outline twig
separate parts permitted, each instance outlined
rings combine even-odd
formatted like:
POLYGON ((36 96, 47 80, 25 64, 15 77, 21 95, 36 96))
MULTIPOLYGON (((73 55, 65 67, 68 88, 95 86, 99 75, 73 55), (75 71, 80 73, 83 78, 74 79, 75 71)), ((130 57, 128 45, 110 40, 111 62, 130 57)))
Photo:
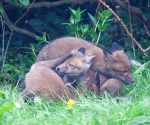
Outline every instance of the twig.
MULTIPOLYGON (((97 0, 58 0, 60 1, 52 2, 37 2, 32 4, 32 8, 35 8, 48 7, 48 8, 60 6, 66 4, 72 4, 76 5, 85 3, 90 2, 97 2, 97 0)), ((29 5, 25 6, 22 4, 17 4, 13 5, 16 7, 20 7, 22 9, 28 9, 30 7, 30 3, 29 5)), ((8 5, 4 7, 6 8, 4 9, 7 9, 11 7, 8 5)))
POLYGON ((0 19, 2 27, 2 60, 4 56, 4 39, 5 31, 5 27, 4 22, 1 15, 0 14, 0 19))
POLYGON ((7 31, 3 34, 1 34, 0 33, 0 37, 4 37, 2 36, 5 35, 3 36, 7 35, 11 33, 7 31))
MULTIPOLYGON (((8 26, 9 26, 10 30, 12 30, 20 33, 27 36, 32 38, 35 39, 36 37, 36 35, 35 34, 21 28, 14 26, 9 19, 6 12, 5 13, 5 9, 4 12, 3 11, 2 16, 8 26)), ((1 0, 0 2, 0 6, 4 9, 3 4, 1 0)), ((17 23, 19 21, 15 22, 17 23)), ((31 3, 30 6, 32 5, 31 3)), ((29 7, 29 9, 30 9, 30 8, 29 7)), ((16 25, 16 24, 15 24, 15 25, 16 25)))
POLYGON ((45 33, 46 33, 46 34, 48 41, 51 41, 49 34, 45 32, 44 32, 41 31, 36 28, 27 21, 29 20, 26 20, 25 23, 31 27, 35 32, 41 35, 43 35, 45 33))
POLYGON ((31 4, 30 3, 29 7, 25 13, 14 23, 14 26, 16 26, 16 25, 27 13, 32 6, 32 4, 36 1, 34 0, 33 0, 31 4))
MULTIPOLYGON (((12 58, 16 56, 16 52, 17 54, 19 52, 20 54, 20 52, 23 53, 23 50, 28 50, 32 51, 32 49, 28 47, 20 47, 16 49, 15 49, 13 54, 9 56, 11 57, 9 58, 12 58)), ((35 52, 40 52, 37 50, 35 50, 35 52)))
MULTIPOLYGON (((145 16, 141 10, 142 9, 140 9, 136 7, 130 6, 130 10, 132 13, 133 15, 133 13, 139 17, 145 24, 150 25, 149 21, 148 20, 145 16)), ((127 10, 127 8, 123 1, 119 0, 110 0, 112 1, 116 4, 118 5, 123 9, 127 10)))
POLYGON ((121 24, 127 33, 128 35, 138 47, 143 53, 146 57, 147 56, 146 51, 150 50, 150 45, 147 49, 143 49, 139 43, 134 39, 132 35, 128 30, 126 26, 122 21, 111 8, 107 5, 106 4, 106 3, 101 0, 99 0, 104 6, 112 12, 112 13, 117 19, 121 24))
POLYGON ((8 42, 6 48, 3 59, 2 64, 1 72, 3 72, 4 68, 4 66, 6 58, 7 52, 10 42, 11 38, 13 34, 13 30, 11 30, 11 34, 10 34, 8 42))
MULTIPOLYGON (((129 0, 124 0, 124 1, 127 6, 129 18, 130 26, 130 32, 132 35, 132 24, 131 15, 130 8, 130 4, 129 0)), ((132 47, 133 51, 134 59, 136 59, 135 50, 134 42, 131 40, 132 42, 132 47)))
POLYGON ((10 29, 12 30, 10 26, 4 21, 2 20, 2 16, 0 15, 1 20, 0 21, 2 23, 6 24, 9 28, 10 29))
POLYGON ((95 16, 94 16, 96 20, 97 18, 100 7, 100 3, 99 1, 96 9, 95 16))
POLYGON ((150 34, 145 24, 144 27, 145 28, 148 35, 149 37, 150 35, 150 34))
MULTIPOLYGON (((6 48, 3 58, 1 72, 3 72, 4 68, 4 66, 5 62, 8 49, 10 43, 14 30, 18 29, 14 26, 19 22, 19 20, 25 16, 25 15, 29 10, 32 5, 31 3, 30 6, 25 13, 25 14, 20 17, 14 24, 15 25, 11 24, 11 23, 8 17, 7 16, 7 15, 4 10, 3 14, 3 18, 4 16, 5 18, 8 22, 6 23, 10 24, 10 27, 12 27, 10 36, 9 37, 9 38, 6 48)), ((32 1, 34 2, 36 0, 32 1)), ((1 4, 2 6, 2 3, 1 4)))

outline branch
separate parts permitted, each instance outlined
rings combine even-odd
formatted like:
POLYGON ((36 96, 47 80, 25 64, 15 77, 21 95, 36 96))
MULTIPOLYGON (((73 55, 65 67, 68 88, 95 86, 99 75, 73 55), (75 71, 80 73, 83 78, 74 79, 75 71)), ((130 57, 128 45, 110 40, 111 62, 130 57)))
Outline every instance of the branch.
POLYGON ((132 40, 144 54, 146 56, 147 56, 146 51, 150 50, 150 45, 147 49, 143 49, 139 43, 134 39, 132 35, 128 30, 126 26, 122 21, 116 14, 109 6, 105 4, 106 3, 101 0, 98 1, 100 2, 108 9, 109 9, 116 18, 121 24, 129 36, 132 40))
POLYGON ((2 13, 3 18, 5 21, 10 27, 13 31, 17 32, 32 38, 35 39, 36 37, 36 35, 28 31, 15 26, 11 23, 5 11, 2 13))
MULTIPOLYGON (((18 4, 14 5, 16 7, 18 7, 22 9, 36 8, 45 7, 50 7, 48 8, 52 7, 56 7, 64 4, 82 4, 88 2, 97 2, 97 0, 60 0, 62 1, 52 2, 42 2, 32 3, 27 6, 25 6, 22 4, 16 3, 18 4)), ((16 32, 17 32, 32 38, 33 38, 34 40, 36 35, 28 31, 15 26, 11 23, 5 11, 3 14, 3 17, 6 22, 11 28, 12 29, 16 32)), ((4 8, 6 9, 10 7, 13 7, 10 5, 6 5, 4 8)))
MULTIPOLYGON (((5 62, 8 49, 11 39, 13 35, 14 31, 18 31, 23 34, 26 35, 28 34, 29 37, 29 35, 32 36, 35 40, 35 35, 31 33, 30 32, 19 28, 15 26, 19 21, 22 17, 23 18, 30 8, 29 7, 25 14, 18 19, 14 24, 14 25, 11 23, 4 9, 3 9, 4 11, 2 14, 2 16, 4 19, 7 25, 8 24, 9 25, 11 32, 10 36, 9 37, 8 42, 6 47, 5 52, 3 56, 2 64, 1 71, 2 73, 4 70, 4 66, 5 62)), ((0 6, 3 8, 3 4, 1 0, 0 2, 0 6)))
MULTIPOLYGON (((59 0, 61 1, 53 2, 41 2, 33 3, 31 8, 37 8, 44 7, 48 7, 48 8, 60 6, 66 4, 72 4, 76 5, 81 4, 88 2, 97 2, 97 0, 59 0)), ((30 4, 26 6, 23 5, 23 4, 19 4, 19 3, 13 6, 18 7, 22 9, 28 9, 30 6, 30 4)), ((5 9, 8 9, 10 6, 11 5, 7 5, 6 4, 5 9)))
MULTIPOLYGON (((10 30, 11 28, 11 32, 12 30, 16 32, 20 33, 27 36, 28 37, 30 37, 34 39, 36 38, 36 35, 28 31, 15 26, 16 24, 22 17, 18 19, 14 25, 11 23, 8 17, 6 11, 5 13, 5 9, 4 12, 3 11, 2 16, 5 21, 7 25, 9 25, 10 30)), ((3 4, 1 0, 0 3, 0 4, 3 9, 4 9, 3 4)), ((31 4, 33 3, 31 3, 29 7, 31 7, 31 4)), ((23 16, 24 16, 24 15, 23 14, 23 16)))
MULTIPOLYGON (((134 14, 138 16, 140 20, 142 20, 145 24, 150 25, 149 21, 147 19, 144 15, 142 11, 140 11, 142 10, 136 7, 130 6, 130 11, 132 12, 133 16, 134 14)), ((122 9, 127 10, 128 10, 128 9, 124 2, 120 0, 110 0, 112 1, 116 4, 120 6, 122 9)), ((110 2, 109 0, 108 2, 110 2)))

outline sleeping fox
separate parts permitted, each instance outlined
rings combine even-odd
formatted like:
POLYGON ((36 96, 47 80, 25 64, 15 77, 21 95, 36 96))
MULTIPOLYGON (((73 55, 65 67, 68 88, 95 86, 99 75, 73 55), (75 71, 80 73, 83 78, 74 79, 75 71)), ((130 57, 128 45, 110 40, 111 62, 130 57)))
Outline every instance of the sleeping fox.
POLYGON ((55 40, 49 44, 47 45, 42 49, 37 57, 36 62, 47 60, 59 57, 72 50, 72 49, 76 49, 80 47, 84 47, 86 50, 86 55, 95 55, 96 53, 97 57, 94 60, 90 68, 91 69, 94 71, 99 73, 109 78, 115 78, 125 83, 125 84, 129 84, 134 82, 134 80, 131 74, 131 65, 130 61, 127 56, 123 50, 117 43, 113 43, 111 49, 111 53, 109 53, 106 51, 99 48, 84 40, 78 38, 72 37, 64 37, 55 40))
POLYGON ((64 83, 60 77, 52 70, 54 68, 61 63, 66 59, 73 54, 74 54, 74 51, 72 51, 58 58, 45 61, 43 61, 33 64, 29 72, 26 74, 25 79, 25 88, 22 93, 22 95, 28 97, 28 98, 32 98, 36 95, 45 96, 43 97, 54 99, 52 100, 57 100, 61 97, 66 94, 68 97, 69 98, 73 98, 72 94, 71 93, 64 84, 64 83))
POLYGON ((86 74, 91 65, 94 60, 96 56, 97 55, 88 55, 88 57, 85 53, 85 49, 84 48, 80 48, 76 51, 72 50, 72 51, 58 58, 45 61, 41 61, 34 64, 32 66, 29 72, 29 73, 26 74, 25 79, 25 84, 26 88, 23 90, 22 95, 25 95, 29 97, 33 97, 35 94, 38 95, 53 99, 53 100, 57 100, 61 97, 67 94, 68 98, 73 98, 73 96, 70 90, 65 84, 66 83, 71 84, 75 79, 78 83, 83 82, 87 83, 88 79, 86 76, 86 74), (61 72, 64 76, 64 80, 65 79, 67 80, 62 81, 61 77, 55 72, 54 71, 55 67, 57 72, 61 75, 61 72), (58 68, 63 67, 63 70, 58 68), (82 82, 81 80, 82 77, 82 82))
POLYGON ((91 91, 89 92, 94 92, 96 95, 98 92, 98 87, 95 81, 94 80, 94 73, 91 69, 90 71, 89 69, 92 63, 93 62, 97 55, 88 55, 88 57, 85 53, 85 49, 84 51, 75 54, 71 57, 70 57, 63 62, 63 63, 56 67, 56 70, 59 75, 63 75, 63 80, 65 84, 68 83, 74 87, 80 94, 86 94, 86 92, 91 91))
MULTIPOLYGON (((130 84, 134 82, 134 80, 131 74, 131 64, 127 56, 123 50, 117 43, 113 43, 111 48, 111 52, 109 53, 106 51, 99 48, 84 40, 78 38, 72 37, 63 37, 65 38, 60 38, 55 40, 49 44, 47 45, 42 49, 37 57, 36 62, 47 60, 51 59, 56 58, 63 55, 68 52, 74 48, 78 48, 82 46, 85 47, 87 56, 88 55, 95 54, 97 54, 97 56, 95 60, 93 62, 91 66, 88 74, 89 81, 94 81, 93 80, 93 77, 95 73, 94 73, 91 71, 90 70, 92 70, 100 74, 100 83, 96 84, 97 87, 98 85, 98 93, 100 92, 101 96, 103 94, 104 90, 105 90, 111 94, 109 95, 115 96, 120 95, 122 86, 120 83, 120 81, 124 82, 126 84, 130 84)), ((95 91, 95 85, 92 89, 92 84, 89 82, 85 84, 88 85, 89 85, 90 89, 97 93, 97 88, 95 91)))

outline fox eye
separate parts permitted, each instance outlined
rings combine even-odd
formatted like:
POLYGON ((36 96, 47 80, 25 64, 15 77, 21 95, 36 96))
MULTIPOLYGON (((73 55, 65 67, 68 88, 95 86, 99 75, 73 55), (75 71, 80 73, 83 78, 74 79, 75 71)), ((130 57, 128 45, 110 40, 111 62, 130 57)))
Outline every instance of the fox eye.
POLYGON ((68 64, 70 67, 74 67, 74 65, 70 63, 68 64))
POLYGON ((127 73, 128 69, 124 69, 126 70, 122 70, 122 73, 127 73))

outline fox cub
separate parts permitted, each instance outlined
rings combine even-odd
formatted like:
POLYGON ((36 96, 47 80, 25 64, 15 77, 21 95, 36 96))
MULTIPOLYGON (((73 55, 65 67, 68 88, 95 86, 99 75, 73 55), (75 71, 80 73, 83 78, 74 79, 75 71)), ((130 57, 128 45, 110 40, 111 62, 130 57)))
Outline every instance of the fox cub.
POLYGON ((84 40, 78 38, 72 37, 64 37, 55 40, 49 44, 44 47, 40 52, 37 57, 36 62, 43 61, 55 58, 57 58, 74 49, 81 48, 79 47, 84 47, 86 50, 86 54, 89 55, 95 55, 96 53, 97 57, 94 60, 90 68, 91 69, 94 71, 104 75, 105 76, 109 78, 110 77, 116 78, 126 84, 129 84, 134 82, 134 80, 131 74, 131 65, 130 61, 127 56, 123 50, 117 43, 113 43, 111 49, 112 50, 110 54, 106 51, 102 49, 97 47, 90 43, 84 40))
MULTIPOLYGON (((134 80, 131 74, 131 65, 130 61, 125 53, 121 47, 117 43, 113 43, 111 48, 111 52, 108 52, 102 49, 97 47, 90 43, 84 40, 78 38, 72 37, 62 37, 64 38, 60 38, 53 41, 49 44, 44 47, 40 52, 36 60, 36 62, 52 59, 61 56, 75 48, 78 48, 83 46, 86 50, 86 55, 95 55, 96 53, 97 57, 94 60, 90 68, 90 69, 87 73, 90 79, 87 81, 93 81, 93 77, 95 73, 92 72, 94 71, 98 73, 100 74, 100 83, 95 86, 99 85, 98 90, 102 95, 105 90, 109 92, 110 94, 114 96, 115 96, 122 92, 121 91, 122 85, 121 87, 120 81, 121 81, 126 84, 130 84, 134 82, 134 80), (91 70, 93 70, 93 71, 89 71, 91 70)), ((95 91, 95 89, 91 85, 88 86, 91 86, 91 90, 95 91)), ((86 85, 88 84, 87 82, 86 85)))
POLYGON ((53 100, 57 100, 67 94, 68 98, 74 98, 72 93, 68 87, 64 84, 73 84, 71 83, 75 80, 79 83, 86 83, 88 79, 86 76, 86 74, 91 65, 94 60, 96 56, 97 55, 88 55, 88 57, 85 53, 85 49, 84 48, 80 48, 76 51, 72 50, 72 51, 59 57, 58 58, 45 61, 41 61, 34 64, 32 66, 30 70, 26 75, 25 80, 25 84, 26 88, 23 90, 22 95, 26 95, 28 97, 34 97, 35 94, 38 95, 53 99, 53 100), (64 82, 59 75, 57 74, 64 75, 63 76, 64 82), (53 69, 54 69, 56 68, 56 72, 53 69), (58 72, 58 73, 59 74, 55 73, 58 72))

